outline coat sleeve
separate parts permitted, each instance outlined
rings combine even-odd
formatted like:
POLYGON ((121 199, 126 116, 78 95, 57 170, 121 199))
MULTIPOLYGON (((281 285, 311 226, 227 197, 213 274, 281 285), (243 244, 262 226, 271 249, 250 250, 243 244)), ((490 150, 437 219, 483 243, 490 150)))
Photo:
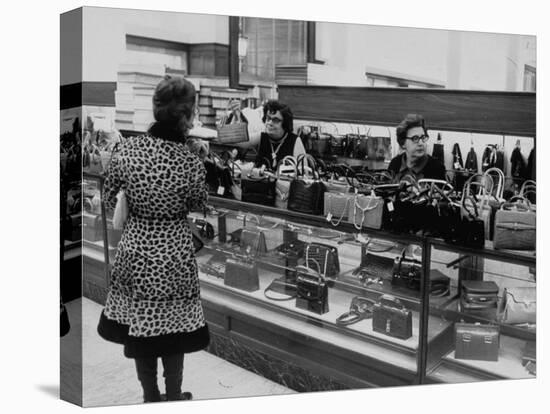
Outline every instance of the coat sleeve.
POLYGON ((202 163, 198 157, 195 157, 196 161, 196 165, 190 173, 190 184, 187 203, 188 211, 203 211, 206 205, 208 198, 206 183, 206 171, 203 162, 202 163))

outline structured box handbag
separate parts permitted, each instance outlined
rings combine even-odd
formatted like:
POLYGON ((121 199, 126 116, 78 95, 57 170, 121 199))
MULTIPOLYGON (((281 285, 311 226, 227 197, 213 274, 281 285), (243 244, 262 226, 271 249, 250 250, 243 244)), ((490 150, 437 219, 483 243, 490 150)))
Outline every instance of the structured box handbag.
POLYGON ((226 262, 225 269, 224 284, 238 289, 251 292, 259 289, 259 279, 257 266, 255 262, 239 258, 228 258, 226 262))
POLYGON ((264 177, 256 178, 250 176, 241 179, 242 201, 270 206, 275 206, 276 194, 276 179, 268 176, 264 177))
POLYGON ((455 359, 493 361, 498 361, 499 341, 499 329, 498 325, 473 323, 455 323, 455 359))
POLYGON ((536 213, 531 209, 530 204, 526 199, 518 197, 513 197, 508 203, 504 203, 499 211, 496 212, 495 219, 495 225, 493 241, 493 245, 495 249, 532 250, 536 250, 536 213))
POLYGON ((536 323, 536 287, 514 287, 512 288, 505 288, 503 293, 501 302, 499 303, 498 310, 499 318, 501 322, 511 324, 517 324, 528 323, 532 324, 536 323))
POLYGON ((373 331, 381 333, 393 337, 405 340, 412 336, 412 312, 404 307, 404 306, 398 299, 391 295, 384 294, 380 297, 379 302, 374 305, 373 310, 373 331))
POLYGON ((328 286, 320 272, 306 266, 300 265, 296 267, 297 276, 296 283, 297 290, 296 307, 302 309, 319 314, 323 314, 329 311, 328 298, 328 286))
POLYGON ((102 219, 100 215, 96 215, 82 214, 82 236, 86 241, 94 242, 102 240, 103 236, 102 219))
POLYGON ((495 308, 496 309, 498 301, 498 293, 499 289, 497 283, 490 281, 462 280, 460 302, 462 311, 477 311, 495 308))
POLYGON ((301 177, 298 177, 291 182, 289 190, 288 207, 289 210, 307 214, 318 215, 323 214, 324 194, 326 190, 324 183, 319 180, 319 174, 317 170, 317 163, 311 155, 307 154, 298 158, 297 163, 297 167, 301 166, 301 177), (306 177, 306 166, 303 164, 307 161, 311 167, 312 174, 310 178, 306 177))
POLYGON ((340 271, 340 266, 339 262, 338 249, 335 247, 327 244, 319 243, 309 243, 305 249, 305 261, 307 267, 317 266, 319 267, 319 271, 323 277, 327 277, 332 278, 337 277, 340 271))
POLYGON ((339 225, 342 220, 347 221, 350 209, 349 206, 354 202, 355 194, 351 193, 344 193, 324 192, 324 201, 323 212, 329 222, 335 226, 339 225))
POLYGON ((380 229, 382 224, 382 219, 384 204, 382 197, 377 197, 373 191, 370 195, 356 194, 353 200, 349 205, 348 220, 350 222, 359 230, 364 227, 376 229, 380 229))

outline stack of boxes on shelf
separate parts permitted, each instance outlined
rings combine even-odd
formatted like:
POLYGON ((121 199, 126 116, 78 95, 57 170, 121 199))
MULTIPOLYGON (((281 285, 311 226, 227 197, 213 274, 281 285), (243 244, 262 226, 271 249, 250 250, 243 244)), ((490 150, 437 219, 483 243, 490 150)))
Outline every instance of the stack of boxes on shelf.
MULTIPOLYGON (((122 64, 118 72, 117 87, 115 93, 115 125, 118 130, 128 130, 140 132, 144 132, 154 120, 152 109, 152 99, 155 88, 165 74, 184 76, 186 72, 173 70, 160 65, 122 64)), ((192 76, 187 78, 195 85, 198 92, 199 119, 203 127, 215 129, 217 123, 226 112, 230 99, 246 99, 249 95, 248 91, 234 90, 228 88, 227 79, 197 78, 192 76)))
POLYGON ((152 110, 152 97, 156 86, 165 74, 165 69, 163 65, 122 64, 117 75, 117 87, 115 93, 115 125, 118 130, 146 131, 151 122, 154 120, 152 110))

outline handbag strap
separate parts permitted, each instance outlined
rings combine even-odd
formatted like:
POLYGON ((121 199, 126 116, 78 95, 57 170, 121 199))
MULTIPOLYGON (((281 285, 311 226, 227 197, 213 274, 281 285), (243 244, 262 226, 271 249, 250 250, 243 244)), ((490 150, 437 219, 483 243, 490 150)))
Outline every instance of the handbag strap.
MULTIPOLYGON (((372 136, 370 135, 370 131, 372 127, 369 127, 366 134, 367 138, 371 138, 372 136)), ((388 133, 388 137, 383 137, 386 138, 390 138, 391 140, 391 132, 389 128, 390 127, 386 127, 388 133)))
POLYGON ((371 195, 367 196, 369 198, 368 203, 366 207, 362 207, 358 204, 357 200, 360 195, 355 195, 354 200, 353 222, 355 229, 361 230, 365 219, 365 213, 374 209, 378 206, 377 200, 381 197, 376 196, 372 190, 371 195), (358 207, 361 212, 361 222, 358 226, 356 222, 357 211, 358 207), (375 204, 371 206, 371 200, 374 200, 375 204))
POLYGON ((282 159, 281 159, 277 165, 276 170, 276 178, 279 179, 281 175, 281 171, 280 171, 282 166, 289 166, 293 167, 295 178, 298 174, 297 166, 297 162, 296 159, 292 156, 286 156, 282 159))
MULTIPOLYGON (((350 202, 350 197, 346 197, 345 205, 339 218, 336 222, 332 219, 332 216, 330 219, 330 223, 334 226, 338 226, 341 222, 348 208, 349 200, 350 202)), ((335 195, 330 193, 326 193, 329 199, 328 201, 328 205, 329 215, 332 209, 332 200, 335 195)), ((346 195, 343 192, 342 195, 346 195)))
POLYGON ((302 168, 301 175, 305 177, 305 163, 306 161, 311 165, 312 169, 312 174, 314 179, 319 179, 319 174, 317 170, 317 163, 314 157, 309 154, 305 153, 306 154, 301 154, 298 156, 296 166, 299 174, 299 172, 298 168, 301 164, 302 168))
POLYGON ((505 181, 505 176, 502 170, 496 167, 492 167, 487 169, 483 175, 490 176, 493 182, 493 188, 494 184, 493 174, 498 177, 498 182, 496 187, 496 191, 490 193, 498 200, 502 200, 503 198, 504 185, 505 181))
POLYGON ((276 297, 268 295, 268 292, 273 291, 273 285, 277 284, 295 288, 296 290, 296 285, 284 282, 278 279, 274 279, 264 290, 264 296, 268 299, 275 301, 286 301, 294 299, 297 297, 297 291, 296 294, 282 297, 276 297))
POLYGON ((527 198, 518 195, 511 198, 506 202, 501 205, 501 209, 504 210, 508 208, 512 208, 512 207, 516 208, 520 207, 520 209, 524 209, 526 211, 533 211, 532 206, 529 200, 527 198))
MULTIPOLYGON (((311 246, 311 244, 308 244, 306 248, 306 267, 310 268, 309 267, 309 262, 310 260, 316 264, 317 266, 317 271, 320 275, 321 274, 320 265, 315 259, 310 259, 309 256, 309 249, 311 246)), ((324 267, 322 275, 323 277, 326 276, 327 267, 328 263, 329 249, 325 249, 325 254, 324 267)))

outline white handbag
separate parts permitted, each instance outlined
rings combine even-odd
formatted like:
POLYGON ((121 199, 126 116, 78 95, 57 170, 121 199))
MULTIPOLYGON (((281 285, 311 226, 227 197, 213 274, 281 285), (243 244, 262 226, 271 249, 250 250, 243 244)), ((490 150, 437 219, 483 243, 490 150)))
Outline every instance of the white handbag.
POLYGON ((123 230, 126 223, 129 212, 128 204, 125 192, 122 189, 117 195, 117 202, 114 210, 113 219, 113 229, 118 230, 123 230))

